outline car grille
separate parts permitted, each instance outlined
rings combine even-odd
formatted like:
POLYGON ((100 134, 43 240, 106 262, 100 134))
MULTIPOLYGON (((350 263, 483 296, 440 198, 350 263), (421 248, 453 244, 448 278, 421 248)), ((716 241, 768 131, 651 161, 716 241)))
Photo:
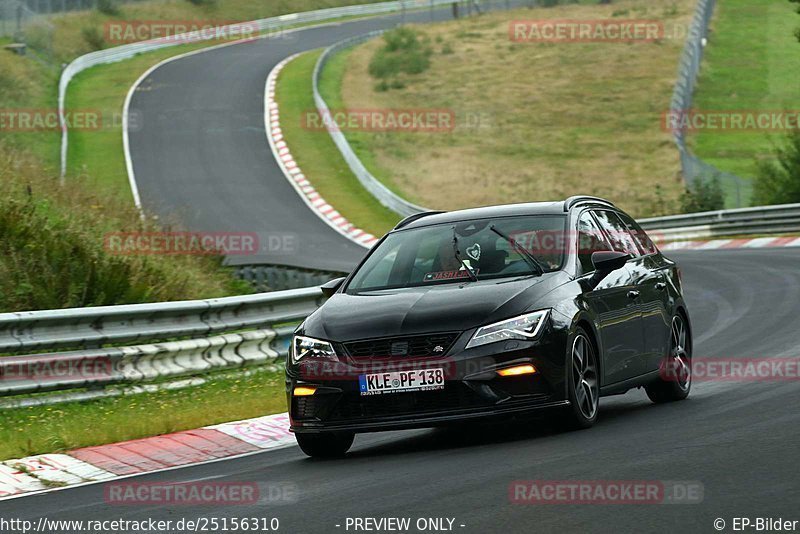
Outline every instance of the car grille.
POLYGON ((448 352, 458 337, 460 333, 439 333, 425 335, 375 339, 353 342, 344 344, 346 351, 353 359, 360 360, 379 358, 389 358, 393 357, 412 358, 438 357, 443 356, 448 352))
POLYGON ((342 395, 326 419, 331 421, 352 420, 400 415, 419 414, 466 409, 482 408, 491 406, 492 402, 480 396, 466 386, 459 384, 448 383, 444 390, 412 393, 398 393, 370 396, 361 396, 357 393, 350 393, 342 395))

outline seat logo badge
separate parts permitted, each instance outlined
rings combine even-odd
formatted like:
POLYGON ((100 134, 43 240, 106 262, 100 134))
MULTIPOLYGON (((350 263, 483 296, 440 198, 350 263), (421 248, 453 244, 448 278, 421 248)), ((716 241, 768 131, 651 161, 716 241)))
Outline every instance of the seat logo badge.
POLYGON ((404 356, 408 355, 409 350, 409 346, 408 342, 396 342, 391 344, 391 348, 390 348, 392 356, 404 356))
POLYGON ((438 345, 433 348, 433 352, 436 353, 440 353, 444 351, 444 347, 440 346, 442 345, 438 345))

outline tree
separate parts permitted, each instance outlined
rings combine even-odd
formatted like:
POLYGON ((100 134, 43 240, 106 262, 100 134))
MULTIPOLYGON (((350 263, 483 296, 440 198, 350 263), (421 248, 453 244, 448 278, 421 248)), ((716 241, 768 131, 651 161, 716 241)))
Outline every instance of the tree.
POLYGON ((724 209, 725 200, 719 176, 715 174, 709 178, 699 177, 691 186, 687 187, 681 201, 683 213, 693 213, 719 210, 724 209))
POLYGON ((800 203, 800 128, 790 133, 784 146, 775 148, 776 161, 760 162, 758 166, 758 172, 754 183, 753 200, 753 205, 763 205, 793 203, 800 203))

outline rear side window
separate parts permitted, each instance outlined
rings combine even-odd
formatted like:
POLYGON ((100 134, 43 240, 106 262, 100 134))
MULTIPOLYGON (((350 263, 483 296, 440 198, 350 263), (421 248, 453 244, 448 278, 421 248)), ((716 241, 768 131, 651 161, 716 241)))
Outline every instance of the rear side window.
POLYGON ((629 254, 634 258, 640 255, 639 249, 630 232, 621 220, 614 212, 602 210, 599 210, 594 212, 601 227, 604 231, 615 251, 622 252, 629 254))
POLYGON ((644 230, 629 216, 623 213, 618 213, 620 218, 628 227, 634 239, 638 244, 640 248, 644 253, 646 255, 657 253, 658 249, 644 230))
POLYGON ((584 274, 594 271, 594 267, 591 258, 592 254, 597 251, 608 251, 610 248, 598 226, 591 214, 588 211, 581 214, 578 223, 578 260, 584 274))

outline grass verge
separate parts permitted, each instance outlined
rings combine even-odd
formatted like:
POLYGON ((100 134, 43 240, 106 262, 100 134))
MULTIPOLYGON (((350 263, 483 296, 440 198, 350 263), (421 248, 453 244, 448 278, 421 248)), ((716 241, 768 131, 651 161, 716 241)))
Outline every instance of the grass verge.
MULTIPOLYGON (((796 5, 786 1, 727 0, 718 4, 694 102, 694 109, 707 112, 740 110, 748 112, 794 110, 800 109, 800 46, 793 34, 800 22, 800 17, 795 13, 796 5)), ((717 129, 700 131, 689 137, 695 153, 709 163, 724 171, 746 178, 755 177, 758 160, 774 159, 774 144, 784 142, 784 132, 744 131, 717 129)), ((745 205, 749 191, 743 191, 742 195, 745 205)))
POLYGON ((130 89, 139 77, 148 69, 162 61, 174 56, 220 44, 216 42, 188 44, 139 55, 121 62, 96 66, 80 73, 74 78, 68 89, 67 98, 68 110, 91 110, 100 114, 103 120, 102 128, 95 130, 74 130, 70 132, 68 158, 68 174, 88 181, 92 184, 107 188, 111 193, 132 201, 122 141, 122 115, 125 99, 130 89))
POLYGON ((322 196, 351 222, 360 228, 379 236, 390 230, 400 219, 398 215, 381 205, 360 183, 350 170, 328 133, 323 129, 317 130, 304 127, 306 114, 315 112, 312 90, 312 73, 321 51, 313 51, 302 55, 288 64, 280 74, 277 82, 276 97, 281 112, 281 126, 285 139, 295 159, 305 175, 322 196))
POLYGON ((211 379, 203 385, 172 391, 165 391, 76 403, 6 410, 0 411, 0 460, 15 458, 44 453, 61 452, 83 447, 111 443, 193 429, 205 426, 286 411, 283 375, 277 372, 260 372, 248 377, 238 378, 211 379))
POLYGON ((435 209, 455 209, 477 205, 564 198, 573 194, 595 194, 608 197, 638 217, 677 213, 683 188, 677 151, 661 124, 662 113, 668 108, 684 34, 651 42, 618 43, 544 42, 510 42, 508 30, 511 20, 566 19, 657 19, 669 29, 685 27, 690 21, 694 2, 687 0, 623 0, 612 5, 574 5, 494 13, 468 19, 414 27, 427 38, 433 49, 430 68, 421 74, 403 77, 401 87, 380 92, 368 66, 383 40, 372 40, 351 52, 344 68, 337 72, 335 63, 327 74, 339 88, 344 109, 374 109, 451 110, 456 118, 456 129, 445 133, 347 131, 348 140, 376 177, 411 201, 435 209))

